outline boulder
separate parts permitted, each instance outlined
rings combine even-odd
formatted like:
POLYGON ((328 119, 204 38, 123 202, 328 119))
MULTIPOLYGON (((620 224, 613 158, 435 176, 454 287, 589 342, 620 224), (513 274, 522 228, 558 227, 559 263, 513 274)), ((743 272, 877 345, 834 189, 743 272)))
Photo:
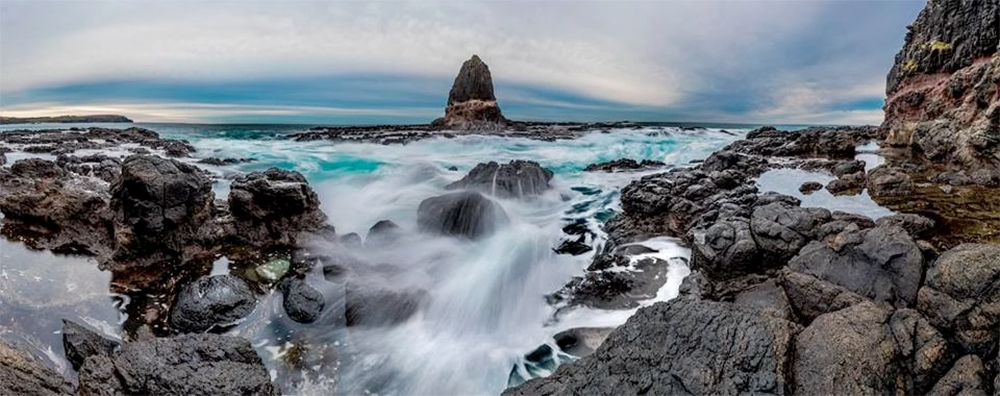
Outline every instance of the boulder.
POLYGON ((13 347, 5 342, 0 341, 0 394, 11 395, 74 395, 72 384, 52 369, 46 366, 30 355, 13 347))
POLYGON ((665 163, 659 161, 647 160, 643 160, 640 162, 633 159, 626 158, 600 163, 590 164, 583 170, 587 172, 614 172, 631 171, 665 166, 665 163))
POLYGON ((18 176, 32 179, 59 178, 66 175, 66 171, 54 162, 36 158, 29 158, 15 161, 10 168, 11 172, 18 176))
MULTIPOLYGON (((587 272, 584 276, 571 279, 562 289, 546 297, 549 302, 554 305, 562 305, 566 307, 583 306, 598 309, 615 310, 637 308, 640 301, 654 298, 659 290, 667 280, 668 262, 657 258, 648 257, 640 260, 634 264, 634 268, 627 269, 617 268, 587 272)), ((628 258, 614 259, 619 265, 628 263, 628 258)))
POLYGON ((904 199, 910 196, 913 190, 913 184, 909 175, 904 169, 881 165, 868 172, 867 181, 866 186, 870 195, 874 198, 881 199, 904 199))
POLYGON ((444 118, 434 123, 438 127, 460 129, 499 129, 507 124, 507 120, 503 117, 494 95, 492 80, 489 68, 477 55, 473 55, 470 59, 464 62, 456 78, 450 91, 444 118))
POLYGON ((475 240, 488 236, 510 221, 502 207, 479 193, 471 191, 462 191, 425 199, 418 205, 418 226, 421 231, 434 234, 463 237, 475 240))
POLYGON ((865 188, 866 182, 866 177, 864 172, 858 172, 854 173, 841 175, 838 179, 831 180, 826 186, 826 189, 832 194, 836 196, 845 195, 855 195, 860 193, 865 188))
POLYGON ((247 340, 230 336, 210 334, 192 334, 168 338, 157 338, 146 341, 138 341, 127 343, 113 356, 93 356, 87 359, 80 371, 79 392, 81 396, 96 395, 144 394, 153 395, 190 395, 195 394, 238 395, 279 395, 279 388, 271 382, 267 368, 247 340))
POLYGON ((585 357, 590 355, 600 347, 614 329, 610 327, 584 327, 580 328, 574 328, 557 333, 553 337, 560 350, 568 354, 578 357, 585 357))
POLYGON ((750 230, 766 259, 778 265, 785 262, 797 254, 801 248, 816 237, 818 227, 832 218, 828 210, 820 208, 804 208, 781 201, 755 206, 750 221, 750 230))
POLYGON ((891 331, 898 347, 900 361, 907 379, 906 388, 910 394, 926 394, 934 384, 949 368, 955 357, 955 350, 938 330, 933 327, 926 318, 914 309, 900 309, 893 313, 889 323, 891 331))
POLYGON ((912 238, 901 228, 894 226, 888 226, 862 230, 850 230, 842 232, 830 243, 814 241, 805 246, 788 264, 789 269, 817 277, 879 302, 887 302, 898 307, 910 306, 915 302, 924 269, 924 255, 912 238))
POLYGON ((211 218, 214 198, 210 182, 197 167, 180 162, 155 156, 134 155, 126 158, 122 165, 121 177, 111 186, 111 206, 115 230, 116 245, 114 255, 116 263, 126 266, 171 265, 191 255, 203 238, 202 229, 211 218))
POLYGON ((396 290, 348 281, 345 290, 345 314, 347 326, 378 327, 394 325, 405 321, 416 313, 427 296, 427 291, 411 289, 396 290))
POLYGON ((799 188, 799 191, 804 194, 808 195, 823 188, 823 184, 813 181, 803 183, 799 188))
POLYGON ((987 372, 981 358, 975 355, 966 355, 958 360, 950 371, 948 371, 926 395, 931 396, 950 396, 957 395, 970 396, 979 395, 986 396, 988 387, 987 376, 987 372))
POLYGON ((97 332, 74 322, 63 319, 62 337, 66 358, 71 364, 74 370, 79 370, 85 359, 90 356, 99 355, 109 355, 113 352, 120 346, 119 342, 112 340, 97 332))
POLYGON ((995 349, 999 334, 997 329, 1000 324, 1000 250, 1000 245, 974 244, 963 244, 942 254, 926 273, 924 285, 920 290, 917 300, 917 309, 926 315, 932 324, 949 333, 954 334, 955 339, 968 353, 986 353, 995 349))
POLYGON ((925 236, 927 232, 933 230, 935 226, 935 221, 923 216, 915 214, 902 213, 890 216, 882 217, 876 221, 876 225, 883 226, 895 225, 902 228, 912 236, 917 237, 925 236))
POLYGON ((479 164, 460 180, 446 186, 447 189, 463 189, 474 190, 502 198, 520 198, 542 194, 550 188, 549 183, 553 176, 553 172, 542 167, 535 161, 514 160, 502 166, 495 162, 483 163, 479 164))
POLYGON ((370 228, 365 239, 366 246, 373 248, 377 248, 385 246, 397 240, 402 234, 401 228, 395 223, 389 220, 380 220, 370 228))
POLYGON ((726 279, 763 270, 761 260, 761 251, 751 232, 750 220, 735 216, 716 221, 706 229, 699 227, 692 228, 688 235, 692 243, 693 268, 703 272, 716 279, 726 279))
POLYGON ((228 200, 234 229, 228 234, 239 242, 258 249, 266 249, 278 247, 294 247, 298 245, 301 233, 319 231, 327 219, 326 215, 319 209, 319 199, 304 177, 297 172, 271 168, 262 172, 254 172, 237 178, 232 183, 228 200))
POLYGON ((848 308, 819 316, 795 338, 796 358, 792 366, 794 382, 793 393, 807 394, 818 390, 832 390, 844 394, 880 394, 895 393, 898 379, 903 370, 899 367, 898 348, 888 325, 892 312, 871 302, 864 302, 848 308))
POLYGON ((769 394, 783 394, 791 379, 785 375, 791 365, 791 346, 798 327, 791 322, 759 314, 755 311, 724 303, 679 298, 640 309, 623 325, 614 331, 594 353, 575 362, 562 365, 549 377, 531 380, 519 386, 506 390, 503 395, 637 394, 709 394, 732 395, 748 393, 769 394))
POLYGON ((863 297, 845 288, 819 279, 811 275, 785 269, 777 280, 783 289, 791 307, 804 324, 809 324, 817 317, 823 314, 840 310, 857 304, 867 300, 863 297))
POLYGON ((323 311, 325 304, 322 293, 308 285, 303 279, 289 277, 282 281, 279 287, 283 296, 283 307, 288 317, 297 322, 302 323, 311 323, 315 321, 323 311))
POLYGON ((244 318, 252 312, 256 304, 256 298, 253 292, 244 280, 231 275, 218 275, 201 278, 184 287, 178 295, 173 307, 170 317, 170 324, 177 331, 186 333, 207 331, 217 326, 228 326, 244 318))
POLYGON ((733 300, 733 304, 755 310, 764 315, 786 320, 794 321, 794 315, 788 298, 782 287, 780 287, 774 279, 769 279, 736 294, 733 300))

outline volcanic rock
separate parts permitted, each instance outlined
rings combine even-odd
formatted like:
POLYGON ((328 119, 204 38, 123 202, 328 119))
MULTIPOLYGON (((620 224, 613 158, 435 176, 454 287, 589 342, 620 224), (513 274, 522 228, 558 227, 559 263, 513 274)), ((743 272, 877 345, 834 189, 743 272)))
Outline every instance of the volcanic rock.
POLYGON ((7 395, 74 395, 72 384, 56 372, 28 354, 13 347, 5 342, 0 341, 0 393, 7 395))
POLYGON ((418 225, 421 231, 435 234, 465 237, 473 240, 485 237, 491 234, 509 221, 505 211, 499 205, 477 192, 469 191, 463 191, 425 199, 418 205, 418 225))
POLYGON ((272 383, 267 368, 247 340, 230 336, 210 334, 192 334, 168 338, 157 338, 147 341, 136 341, 125 344, 120 351, 111 356, 94 356, 87 359, 80 371, 80 395, 109 395, 132 394, 165 395, 215 394, 240 395, 276 395, 280 393, 278 387, 272 383))
POLYGON ((227 326, 233 324, 252 312, 256 304, 256 297, 245 281, 232 275, 218 275, 201 278, 186 286, 179 292, 170 316, 170 324, 176 330, 182 332, 203 332, 218 326, 227 326))
POLYGON ((71 321, 63 319, 63 329, 62 327, 63 344, 67 360, 69 361, 75 370, 79 370, 85 359, 91 356, 98 355, 109 355, 120 346, 119 342, 110 339, 88 328, 71 321))
POLYGON ((993 350, 1000 335, 997 330, 1000 320, 996 314, 1000 309, 1000 245, 974 244, 964 244, 942 254, 927 271, 924 286, 920 289, 917 299, 917 309, 926 315, 933 325, 955 335, 956 340, 968 352, 978 353, 993 350))
POLYGON ((531 161, 514 160, 507 164, 501 165, 495 162, 480 163, 460 180, 446 186, 447 189, 470 189, 503 198, 519 198, 538 195, 543 193, 550 188, 549 183, 553 176, 553 172, 540 166, 537 162, 531 161))
POLYGON ((300 323, 311 323, 315 321, 323 310, 325 306, 323 295, 318 291, 310 286, 302 279, 289 277, 282 281, 280 287, 283 297, 283 307, 289 318, 300 323))
POLYGON ((449 94, 448 102, 443 120, 435 121, 435 126, 450 129, 481 130, 492 130, 499 129, 506 125, 507 121, 502 115, 494 95, 492 78, 488 67, 477 55, 473 55, 470 59, 464 62, 456 78, 449 94))
POLYGON ((302 233, 319 231, 328 217, 319 209, 319 199, 304 177, 297 172, 271 168, 262 172, 254 172, 233 180, 228 201, 233 220, 232 227, 228 234, 234 241, 259 249, 268 249, 278 247, 292 248, 298 245, 302 233))

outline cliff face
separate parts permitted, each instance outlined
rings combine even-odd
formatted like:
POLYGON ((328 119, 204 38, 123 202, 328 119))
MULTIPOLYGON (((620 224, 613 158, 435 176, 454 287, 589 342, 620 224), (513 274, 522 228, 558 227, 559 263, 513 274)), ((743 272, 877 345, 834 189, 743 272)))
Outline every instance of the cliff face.
POLYGON ((887 92, 884 127, 887 131, 886 144, 911 147, 931 160, 963 168, 987 167, 1000 168, 1000 77, 1000 0, 930 0, 909 29, 903 47, 897 55, 887 78, 887 92))
POLYGON ((506 119, 503 117, 494 95, 492 79, 488 66, 477 56, 473 55, 470 59, 464 62, 449 94, 448 104, 445 111, 445 116, 440 126, 447 128, 464 129, 496 129, 506 125, 506 119))

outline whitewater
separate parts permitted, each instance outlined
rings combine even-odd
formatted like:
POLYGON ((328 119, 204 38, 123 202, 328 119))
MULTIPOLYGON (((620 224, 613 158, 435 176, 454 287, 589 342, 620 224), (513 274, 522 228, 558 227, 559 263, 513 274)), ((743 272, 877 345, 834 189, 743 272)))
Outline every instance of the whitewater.
MULTIPOLYGON (((197 165, 213 173, 216 198, 227 196, 230 179, 242 173, 275 167, 302 172, 319 195, 321 206, 339 235, 357 233, 363 238, 377 221, 390 220, 400 226, 404 236, 389 245, 349 250, 339 245, 310 247, 332 257, 350 256, 366 264, 347 268, 353 282, 364 282, 402 293, 419 291, 422 303, 416 314, 401 324, 383 327, 343 327, 344 282, 325 278, 321 267, 315 268, 305 280, 326 296, 327 306, 318 322, 303 325, 283 317, 280 292, 268 292, 248 319, 228 332, 250 339, 284 392, 306 394, 497 394, 507 387, 513 370, 527 376, 523 356, 544 344, 556 348, 552 335, 571 328, 618 326, 636 310, 610 311, 576 308, 556 314, 556 309, 544 298, 583 273, 603 241, 601 226, 619 210, 619 190, 632 180, 664 169, 614 173, 583 171, 587 165, 623 158, 663 161, 670 167, 689 165, 743 136, 749 129, 650 127, 589 132, 576 139, 551 141, 472 135, 433 138, 397 145, 321 141, 295 142, 281 137, 302 127, 136 124, 159 132, 163 137, 188 140, 197 148, 192 163, 202 158, 253 158, 255 162, 224 166, 197 165), (423 199, 447 193, 446 185, 459 179, 480 162, 504 163, 516 159, 536 161, 554 172, 551 189, 539 197, 523 200, 494 198, 509 215, 511 223, 490 236, 477 242, 417 233, 417 207, 423 199), (559 255, 553 251, 565 237, 560 229, 572 222, 585 222, 595 233, 595 250, 579 256, 559 255)), ((89 288, 98 295, 105 276, 91 263, 92 273, 72 277, 30 269, 30 261, 56 261, 55 269, 81 265, 52 259, 51 254, 28 252, 20 244, 3 241, 4 278, 47 278, 42 287, 8 282, 24 298, 66 288, 73 279, 93 279, 98 286, 73 284, 74 292, 89 288)), ((659 238, 641 243, 657 251, 645 254, 670 261, 665 286, 643 306, 675 297, 687 269, 688 250, 670 238, 659 238)), ((124 322, 121 296, 108 296, 105 282, 102 298, 92 300, 88 323, 100 328, 114 328, 124 322)), ((55 337, 40 335, 33 342, 59 365, 62 353, 55 337)), ((26 319, 20 331, 37 334, 52 330, 26 319)), ((63 316, 66 310, 41 307, 36 315, 63 316)), ((224 258, 215 264, 214 274, 233 271, 224 258)), ((573 359, 564 353, 556 359, 573 359)))

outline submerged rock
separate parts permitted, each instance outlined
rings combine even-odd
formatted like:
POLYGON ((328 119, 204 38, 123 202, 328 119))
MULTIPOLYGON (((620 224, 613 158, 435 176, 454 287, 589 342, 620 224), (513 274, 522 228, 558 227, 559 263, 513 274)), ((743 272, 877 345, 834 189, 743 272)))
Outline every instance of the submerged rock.
POLYGON ((467 189, 474 190, 502 198, 520 198, 542 194, 550 188, 549 183, 553 176, 553 172, 540 166, 537 162, 531 161, 514 160, 507 164, 501 165, 495 162, 481 163, 476 166, 462 179, 446 186, 447 189, 467 189))
POLYGON ((666 164, 660 161, 647 160, 643 160, 640 162, 633 159, 624 158, 626 159, 619 159, 602 163, 590 164, 583 171, 590 172, 595 172, 599 171, 604 172, 612 172, 631 171, 651 168, 664 167, 666 164))
POLYGON ((394 325, 405 321, 415 314, 427 295, 426 291, 409 289, 405 290, 392 290, 370 285, 366 285, 355 282, 348 282, 345 292, 345 313, 347 326, 361 326, 376 327, 394 325))
POLYGON ((317 319, 324 308, 325 304, 322 293, 308 285, 303 279, 295 278, 287 278, 281 283, 280 287, 283 297, 283 307, 290 318, 295 321, 301 323, 312 323, 317 319))
POLYGON ((425 199, 418 206, 418 225, 421 231, 435 234, 465 237, 471 239, 478 239, 489 235, 509 222, 507 215, 499 205, 477 192, 463 191, 425 199))
POLYGON ((11 395, 74 395, 72 384, 56 372, 29 355, 0 340, 0 394, 11 395))
POLYGON ((110 339, 90 329, 69 320, 63 319, 62 333, 64 350, 67 359, 71 364, 74 370, 79 370, 85 359, 91 356, 98 355, 109 355, 119 347, 119 342, 110 339))
POLYGON ((679 298, 641 309, 608 337, 595 353, 572 363, 565 364, 549 377, 531 380, 522 385, 506 390, 504 395, 635 394, 737 394, 742 393, 783 394, 791 379, 785 375, 791 365, 791 348, 797 326, 791 322, 758 314, 754 311, 723 303, 679 298))
POLYGON ((247 340, 229 336, 209 334, 192 334, 127 343, 114 356, 97 356, 87 359, 80 371, 80 395, 108 395, 131 394, 170 395, 212 394, 224 395, 279 395, 279 388, 271 382, 267 368, 247 340))
POLYGON ((216 275, 218 276, 203 277, 184 287, 178 295, 170 316, 170 324, 175 330, 186 333, 193 332, 203 332, 218 326, 230 325, 250 314, 256 305, 256 297, 244 280, 231 275, 216 275))

